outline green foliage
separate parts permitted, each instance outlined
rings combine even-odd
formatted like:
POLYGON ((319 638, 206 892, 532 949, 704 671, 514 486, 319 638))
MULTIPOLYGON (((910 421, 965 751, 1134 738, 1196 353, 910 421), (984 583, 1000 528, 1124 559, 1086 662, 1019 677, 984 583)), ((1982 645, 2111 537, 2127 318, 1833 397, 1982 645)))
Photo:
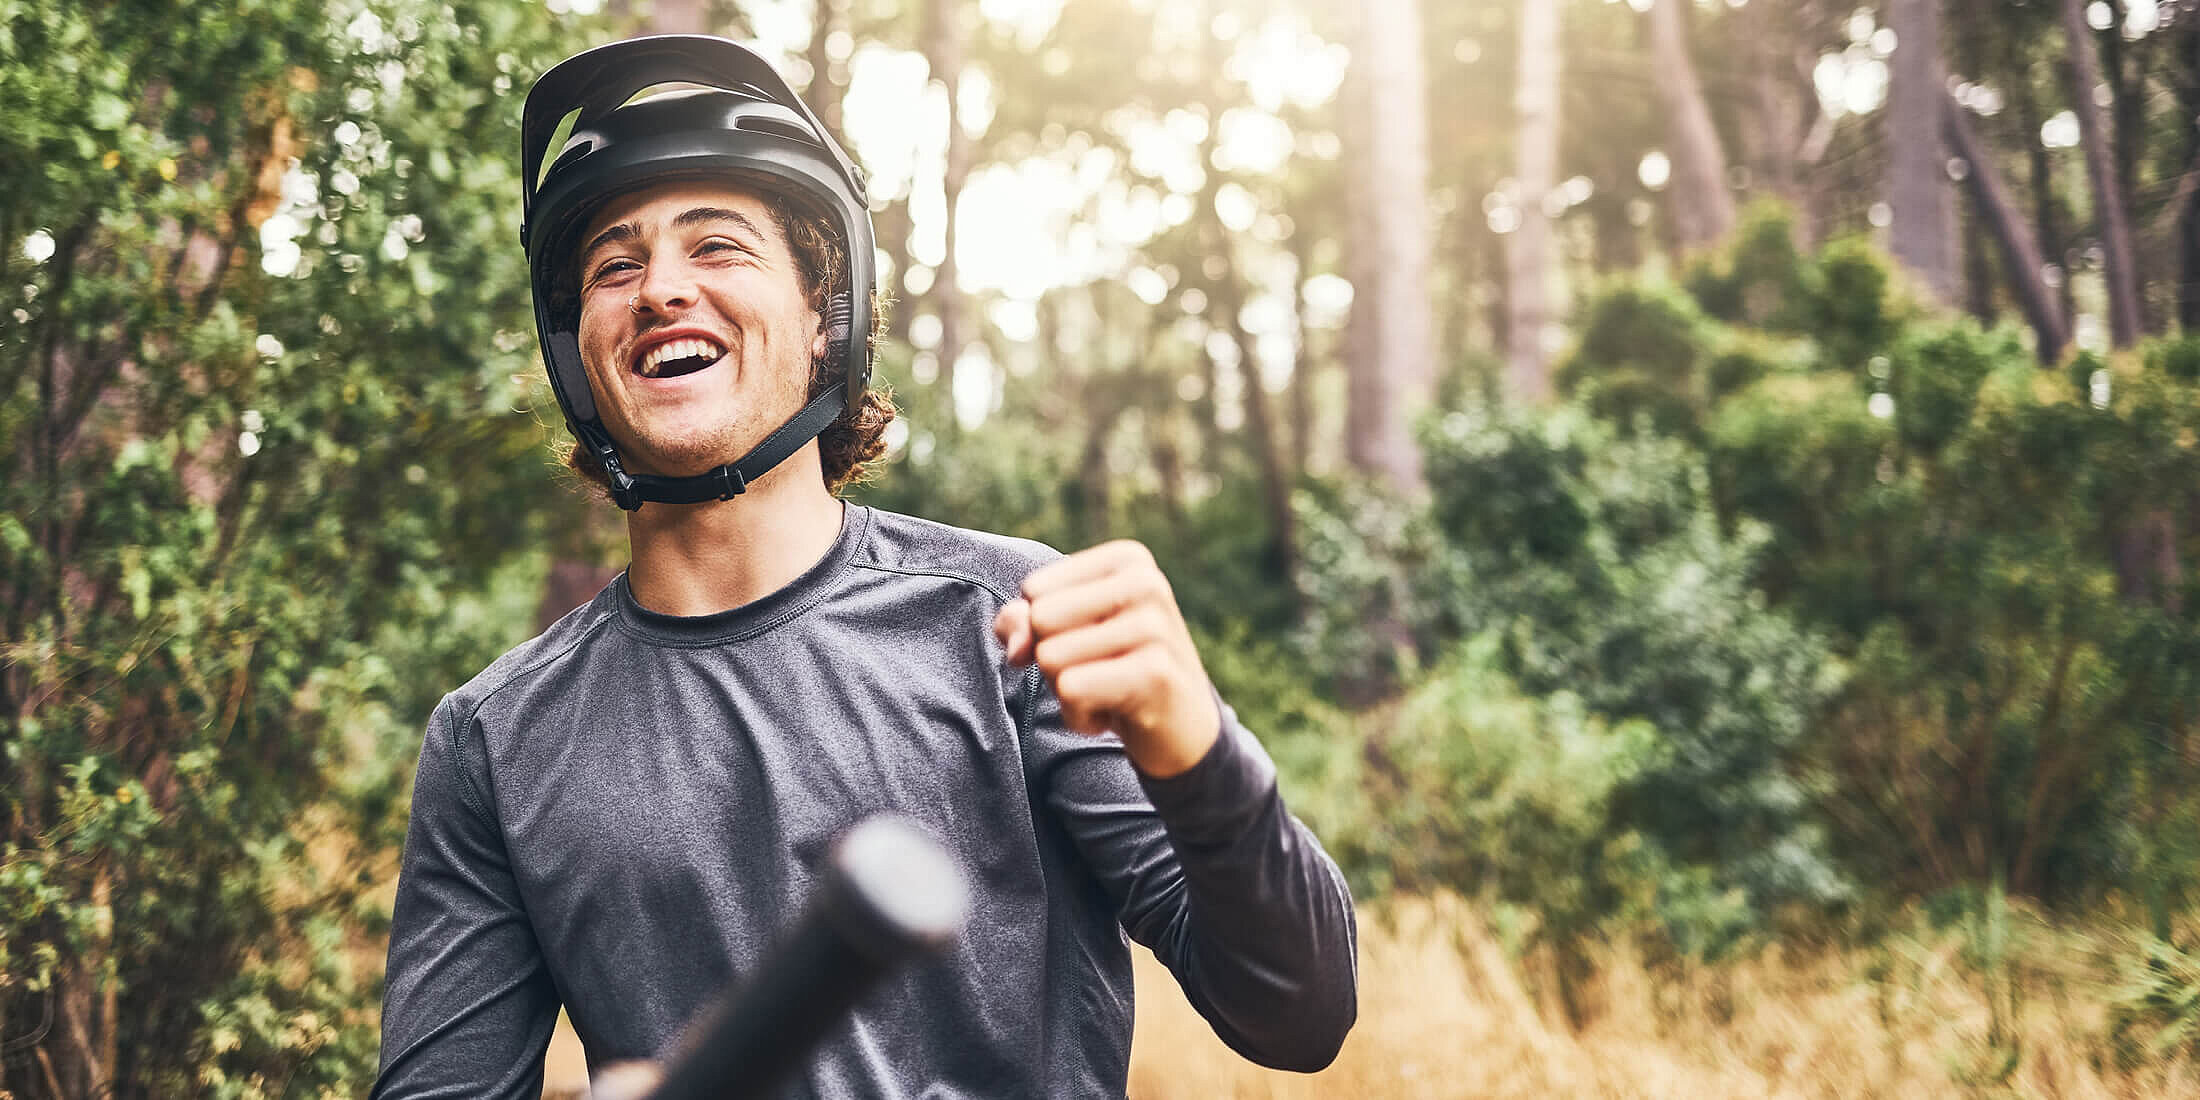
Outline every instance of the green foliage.
POLYGON ((1916 332, 1893 352, 1887 392, 1893 397, 1897 435, 1910 454, 1926 457, 1934 455, 1968 428, 1981 386, 1996 368, 2007 367, 2022 373, 2028 365, 2012 330, 1986 333, 1965 321, 1953 325, 1916 332))
POLYGON ((1639 844, 1639 837, 1613 835, 1613 801, 1624 785, 1650 766, 1658 751, 1655 731, 1643 722, 1608 723, 1567 692, 1541 698, 1524 692, 1501 670, 1501 646, 1496 636, 1482 636, 1457 647, 1395 706, 1368 716, 1377 751, 1359 765, 1364 798, 1381 812, 1363 812, 1324 834, 1346 868, 1370 889, 1462 887, 1529 911, 1549 935, 1576 936, 1616 910, 1619 864, 1608 849, 1639 844))
POLYGON ((1560 389, 1601 416, 1628 427, 1643 425, 1663 433, 1688 432, 1697 422, 1704 399, 1701 373, 1713 353, 1705 318, 1690 298, 1672 288, 1637 282, 1622 282, 1606 289, 1582 307, 1580 344, 1555 375, 1560 389))
MULTIPOLYGON (((2182 382, 2200 382, 2200 336, 2181 335, 2174 338, 2160 340, 2148 346, 2145 353, 2145 363, 2148 370, 2159 372, 2169 378, 2182 382)), ((2098 368, 2097 361, 2092 364, 2098 368)))
POLYGON ((1612 837, 1634 831, 1654 846, 1660 880, 1701 875, 1702 888, 1675 889, 1671 898, 1717 898, 1739 889, 1754 910, 1784 900, 1833 901, 1849 890, 1808 820, 1806 795, 1791 768, 1813 712, 1837 679, 1822 643, 1767 606, 1751 584, 1766 534, 1754 526, 1729 535, 1718 523, 1702 462, 1682 443, 1650 436, 1619 438, 1598 422, 1575 414, 1508 420, 1475 411, 1449 417, 1427 440, 1433 519, 1452 553, 1425 581, 1449 633, 1497 637, 1502 669, 1531 694, 1572 693, 1592 712, 1654 730, 1656 752, 1613 790, 1612 837))
POLYGON ((2159 853, 2192 850, 2188 812, 2158 769, 2186 767, 2169 749, 2192 727, 2196 633, 2181 565, 2190 537, 2169 508, 2195 485, 2195 391, 2165 370, 2110 378, 2104 408, 2091 407, 2093 372, 2077 394, 2037 371, 2014 337, 1961 322, 1913 325, 1891 343, 1881 379, 1893 416, 1872 417, 1845 369, 1807 380, 1765 382, 1723 404, 1713 421, 1708 459, 1728 514, 1770 525, 1774 549, 1764 583, 1803 619, 1823 626, 1856 666, 1849 688, 1816 723, 1828 808, 1864 872, 1928 887, 2001 876, 2020 894, 2068 899, 2114 886, 2187 892, 2193 878, 2159 853))
POLYGON ((1781 332, 1803 331, 1819 291, 1815 283, 1818 273, 1814 264, 1796 248, 1794 223, 1785 208, 1766 200, 1747 209, 1727 248, 1692 266, 1682 280, 1688 292, 1707 315, 1723 322, 1781 332))
POLYGON ((2119 1060, 2127 1067, 2200 1052, 2200 954, 2167 939, 2143 933, 2129 936, 2115 957, 2110 999, 2109 1041, 2119 1060))
POLYGON ((1306 612, 1292 635, 1297 652, 1304 654, 1314 681, 1333 698, 1362 704, 1387 693, 1416 672, 1415 621, 1426 613, 1407 578, 1426 568, 1442 549, 1423 512, 1374 486, 1359 482, 1311 483, 1298 493, 1295 510, 1301 566, 1299 581, 1306 600, 1306 612))
POLYGON ((1812 345, 1795 337, 1793 318, 1813 309, 1812 266, 1794 255, 1787 222, 1774 210, 1759 217, 1733 249, 1731 259, 1701 264, 1690 272, 1687 293, 1663 284, 1629 281, 1613 282, 1582 306, 1582 339, 1556 374, 1560 389, 1594 414, 1626 429, 1697 438, 1713 404, 1759 381, 1804 370, 1812 345), (1757 329, 1732 328, 1719 322, 1727 316, 1766 314, 1771 320, 1757 329))
POLYGON ((0 838, 0 1092, 90 1094, 106 1079, 117 1095, 361 1094, 373 1070, 377 912, 368 895, 402 803, 402 776, 429 704, 525 629, 533 600, 514 601, 559 523, 541 428, 525 281, 513 240, 517 111, 509 94, 555 51, 553 20, 537 6, 492 0, 320 5, 281 0, 184 5, 13 6, 0 26, 0 93, 12 107, 0 144, 0 277, 15 326, 0 330, 0 432, 13 476, 0 487, 0 611, 6 615, 0 725, 10 792, 0 838))
POLYGON ((1801 326, 1821 345, 1826 363, 1833 367, 1855 367, 1891 345, 1903 322, 1891 295, 1889 261, 1865 239, 1842 238, 1827 245, 1816 258, 1815 271, 1801 326))

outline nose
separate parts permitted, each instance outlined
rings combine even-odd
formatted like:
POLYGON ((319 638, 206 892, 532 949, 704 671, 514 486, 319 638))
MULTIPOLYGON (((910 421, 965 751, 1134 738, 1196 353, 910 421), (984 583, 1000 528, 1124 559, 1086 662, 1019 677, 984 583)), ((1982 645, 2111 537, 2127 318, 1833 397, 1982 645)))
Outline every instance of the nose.
POLYGON ((684 311, 694 305, 696 298, 696 282, 686 266, 675 261, 653 260, 646 265, 632 305, 633 311, 638 315, 652 312, 668 317, 684 311))

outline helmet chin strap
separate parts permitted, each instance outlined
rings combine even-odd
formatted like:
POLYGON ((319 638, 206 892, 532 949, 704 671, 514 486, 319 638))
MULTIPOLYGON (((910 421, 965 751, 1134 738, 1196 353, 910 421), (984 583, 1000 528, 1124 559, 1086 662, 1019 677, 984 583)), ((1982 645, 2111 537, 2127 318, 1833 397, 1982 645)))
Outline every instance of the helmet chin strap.
POLYGON ((635 511, 644 503, 688 504, 730 499, 745 492, 748 486, 820 434, 845 408, 845 382, 835 382, 740 459, 704 474, 684 477, 626 473, 609 436, 598 421, 585 429, 587 443, 607 473, 614 502, 624 510, 635 511))
MULTIPOLYGON (((847 408, 845 367, 842 378, 812 399, 805 407, 737 461, 701 475, 676 478, 626 473, 608 433, 598 421, 588 426, 586 441, 607 473, 614 502, 625 511, 637 511, 644 502, 686 504, 731 499, 745 492, 749 483, 755 481, 820 434, 847 408)), ((843 292, 830 296, 822 311, 820 331, 835 360, 844 364, 850 355, 859 354, 851 344, 851 294, 843 292)))

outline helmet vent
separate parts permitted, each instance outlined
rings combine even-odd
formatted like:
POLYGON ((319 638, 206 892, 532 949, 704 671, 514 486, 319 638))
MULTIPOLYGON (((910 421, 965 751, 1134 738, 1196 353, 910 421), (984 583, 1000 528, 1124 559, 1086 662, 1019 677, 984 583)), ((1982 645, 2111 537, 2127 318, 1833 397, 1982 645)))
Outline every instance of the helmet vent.
POLYGON ((743 113, 733 121, 737 129, 789 139, 813 146, 818 145, 816 138, 802 122, 792 117, 782 118, 759 112, 743 113))
POLYGON ((542 173, 542 178, 546 180, 551 174, 590 153, 596 146, 595 139, 583 138, 573 143, 559 154, 554 162, 547 165, 542 173))
POLYGON ((722 90, 703 84, 686 81, 673 81, 654 84, 643 88, 627 99, 621 106, 628 106, 665 95, 684 95, 696 93, 708 93, 722 90))

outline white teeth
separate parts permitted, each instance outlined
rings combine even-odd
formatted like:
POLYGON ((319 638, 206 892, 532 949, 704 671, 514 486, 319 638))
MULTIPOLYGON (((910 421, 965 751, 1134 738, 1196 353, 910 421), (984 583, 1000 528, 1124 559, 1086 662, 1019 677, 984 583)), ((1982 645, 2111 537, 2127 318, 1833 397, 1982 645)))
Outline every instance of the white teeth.
POLYGON ((713 342, 698 338, 682 338, 665 342, 651 349, 640 364, 639 371, 645 377, 656 378, 665 362, 700 356, 716 359, 724 354, 724 349, 713 342))

